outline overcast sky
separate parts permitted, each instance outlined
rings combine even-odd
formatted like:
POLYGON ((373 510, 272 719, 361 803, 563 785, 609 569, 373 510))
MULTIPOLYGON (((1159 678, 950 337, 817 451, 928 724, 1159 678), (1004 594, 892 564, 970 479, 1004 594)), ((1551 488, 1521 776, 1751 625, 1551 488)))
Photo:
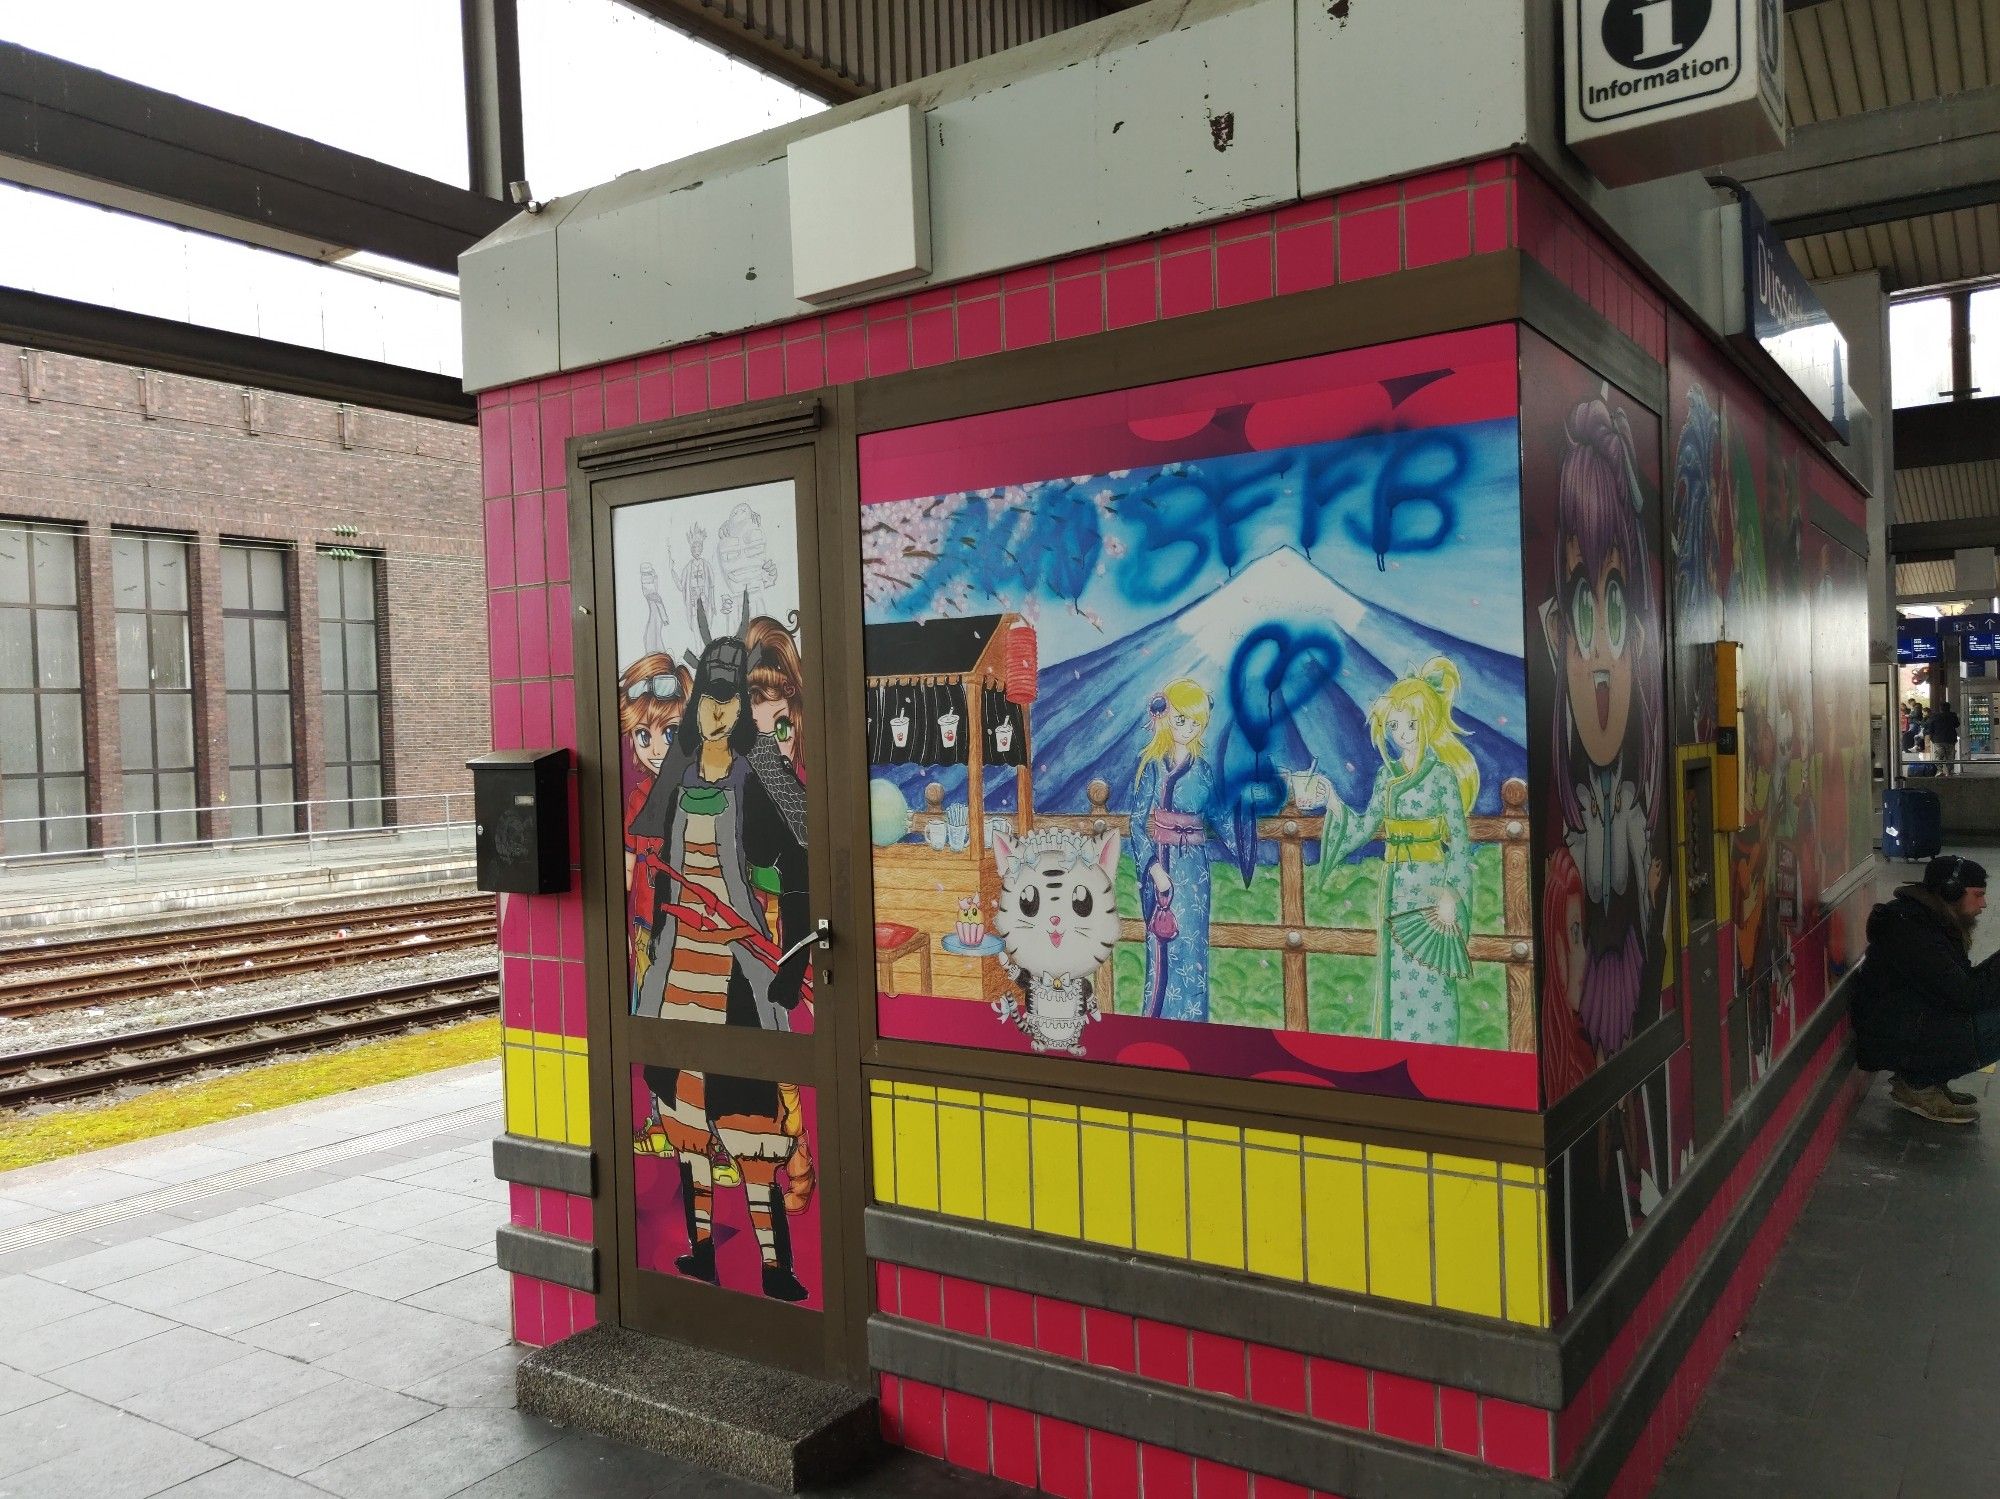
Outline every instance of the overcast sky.
MULTIPOLYGON (((458 0, 345 0, 337 8, 276 0, 14 0, 0 6, 0 37, 462 186, 467 180, 458 0)), ((451 299, 0 184, 0 283, 455 374, 459 369, 457 305, 451 299)), ((548 199, 760 131, 818 110, 819 102, 609 0, 519 0, 528 176, 538 197, 548 199)))

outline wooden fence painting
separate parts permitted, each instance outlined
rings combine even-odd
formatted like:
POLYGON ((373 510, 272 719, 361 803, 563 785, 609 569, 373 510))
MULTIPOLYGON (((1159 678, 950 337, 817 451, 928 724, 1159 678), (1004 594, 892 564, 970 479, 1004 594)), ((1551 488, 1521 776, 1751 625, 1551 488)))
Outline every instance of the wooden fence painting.
MULTIPOLYGON (((1306 846, 1323 838, 1325 817, 1300 812, 1293 801, 1276 816, 1258 820, 1258 838, 1277 845, 1278 922, 1211 921, 1208 927, 1210 950, 1277 953, 1282 981, 1282 1030, 1311 1032, 1308 999, 1308 960, 1315 955, 1372 958, 1379 956, 1381 939, 1374 927, 1307 925, 1306 846)), ((1536 1044, 1532 883, 1526 782, 1514 776, 1501 783, 1502 813, 1468 818, 1473 843, 1500 849, 1500 931, 1474 931, 1468 938, 1468 956, 1473 962, 1502 964, 1505 980, 1505 1051, 1534 1052, 1536 1044)), ((1027 821, 1098 835, 1113 829, 1128 841, 1130 817, 1109 810, 1110 787, 1100 778, 1087 785, 1092 812, 1084 816, 1033 813, 1027 821)), ((912 830, 921 835, 929 821, 942 817, 942 790, 934 783, 925 788, 925 808, 912 815, 912 830)), ((1144 923, 1128 915, 1121 921, 1121 950, 1145 942, 1144 923)), ((1115 957, 1101 966, 1096 987, 1100 996, 1115 994, 1115 957)))

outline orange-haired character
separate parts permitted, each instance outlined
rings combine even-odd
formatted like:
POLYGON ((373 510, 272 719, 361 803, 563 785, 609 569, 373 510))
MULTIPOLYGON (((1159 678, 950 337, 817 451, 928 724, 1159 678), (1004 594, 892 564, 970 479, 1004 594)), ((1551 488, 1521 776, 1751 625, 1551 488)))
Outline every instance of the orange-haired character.
POLYGON ((634 985, 639 983, 649 960, 654 922, 655 878, 659 862, 661 839, 635 835, 632 826, 650 793, 687 700, 691 678, 686 666, 676 666, 665 653, 651 652, 630 663, 619 678, 619 721, 621 737, 628 743, 637 773, 627 791, 623 807, 624 857, 634 985))

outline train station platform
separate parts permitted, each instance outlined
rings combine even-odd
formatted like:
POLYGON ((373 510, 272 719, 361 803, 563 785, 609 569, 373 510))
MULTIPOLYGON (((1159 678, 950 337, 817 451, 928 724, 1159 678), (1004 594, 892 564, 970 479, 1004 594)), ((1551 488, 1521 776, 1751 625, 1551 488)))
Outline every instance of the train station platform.
MULTIPOLYGON (((355 1499, 551 1499, 585 1493, 603 1499, 753 1499, 770 1491, 517 1413, 513 1369, 526 1350, 510 1343, 506 1277, 494 1264, 494 1231, 508 1216, 505 1185, 493 1179, 490 1142, 501 1126, 498 1065, 484 1063, 0 1175, 0 1499, 323 1499, 328 1493, 355 1499)), ((905 1454, 842 1493, 972 1499, 1004 1490, 905 1454)))
POLYGON ((211 914, 252 907, 354 900, 470 881, 474 866, 470 823, 280 841, 223 842, 157 850, 118 849, 60 858, 39 857, 0 861, 0 944, 31 939, 33 933, 86 924, 101 926, 130 921, 152 921, 179 913, 211 914))
MULTIPOLYGON (((480 1496, 760 1496, 770 1491, 518 1413, 505 1277, 493 1264, 494 1231, 507 1217, 506 1187, 493 1179, 489 1143, 501 1126, 497 1067, 484 1063, 0 1175, 0 1499, 147 1499, 480 1496)), ((2000 1224, 2000 1115, 1976 1129, 1945 1129, 1893 1109, 1880 1080, 1862 1103, 1655 1493, 1665 1499, 1800 1495, 1824 1499, 1986 1492, 1984 1425, 2000 1391, 2000 1286, 1986 1268, 2000 1224)), ((891 1465, 828 1494, 982 1497, 1019 1491, 901 1452, 891 1465)), ((1975 957, 2000 949, 2000 914, 1975 933, 1975 957)), ((1913 866, 1882 865, 1880 890, 1912 877, 1913 866)), ((1990 1075, 1962 1084, 2000 1106, 1990 1075)), ((2000 867, 1993 847, 1956 849, 2000 867)))

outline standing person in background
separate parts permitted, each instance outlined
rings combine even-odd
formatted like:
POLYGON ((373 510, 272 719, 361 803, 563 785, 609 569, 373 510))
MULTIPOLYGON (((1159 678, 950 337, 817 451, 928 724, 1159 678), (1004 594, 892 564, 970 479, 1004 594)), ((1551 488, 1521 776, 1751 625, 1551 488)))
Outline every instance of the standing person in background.
POLYGON ((1927 727, 1942 774, 1950 774, 1955 760, 1961 724, 1959 717, 1948 699, 1942 699, 1931 715, 1927 727))

